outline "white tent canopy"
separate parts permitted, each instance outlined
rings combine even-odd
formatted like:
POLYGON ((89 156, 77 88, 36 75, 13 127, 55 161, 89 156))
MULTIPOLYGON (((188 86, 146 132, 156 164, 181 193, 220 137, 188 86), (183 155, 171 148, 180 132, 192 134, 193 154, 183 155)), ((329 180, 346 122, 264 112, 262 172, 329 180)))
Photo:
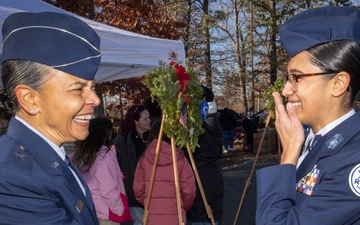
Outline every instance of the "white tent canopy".
MULTIPOLYGON (((95 77, 97 82, 109 81, 145 75, 144 74, 150 69, 158 66, 159 61, 168 62, 174 60, 169 56, 173 52, 178 55, 177 59, 185 66, 185 54, 183 42, 178 41, 154 38, 123 30, 93 21, 76 15, 39 0, 0 0, 0 31, 4 21, 10 14, 23 11, 28 12, 43 12, 47 11, 63 13, 72 15, 82 20, 91 26, 97 32, 101 39, 100 48, 102 52, 101 65, 95 77)), ((0 50, 2 53, 3 42, 2 37, 0 37, 0 50)), ((2 87, 1 78, 0 80, 0 88, 2 87)))

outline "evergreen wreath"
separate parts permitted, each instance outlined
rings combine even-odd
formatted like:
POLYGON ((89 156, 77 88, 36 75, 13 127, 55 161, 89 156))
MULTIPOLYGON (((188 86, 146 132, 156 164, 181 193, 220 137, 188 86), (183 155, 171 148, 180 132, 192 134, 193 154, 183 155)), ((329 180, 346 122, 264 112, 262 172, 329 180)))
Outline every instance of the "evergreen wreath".
POLYGON ((147 72, 143 83, 149 88, 152 101, 156 101, 159 105, 165 117, 163 128, 163 132, 169 137, 174 137, 177 147, 181 149, 188 144, 191 149, 193 153, 198 145, 198 136, 204 132, 202 125, 200 106, 203 100, 203 90, 200 85, 195 82, 192 75, 187 73, 181 64, 173 61, 168 65, 160 60, 158 67, 147 72))

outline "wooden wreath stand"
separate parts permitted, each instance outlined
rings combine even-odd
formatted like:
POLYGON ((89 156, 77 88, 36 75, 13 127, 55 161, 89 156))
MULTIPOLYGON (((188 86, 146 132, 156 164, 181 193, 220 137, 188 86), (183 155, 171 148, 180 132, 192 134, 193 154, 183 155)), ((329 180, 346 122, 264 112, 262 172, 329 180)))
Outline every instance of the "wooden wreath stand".
MULTIPOLYGON (((152 169, 152 173, 150 178, 150 182, 149 186, 148 193, 144 207, 144 212, 142 220, 143 225, 146 225, 147 223, 149 212, 149 206, 154 183, 157 166, 159 155, 161 148, 161 143, 163 135, 163 126, 165 119, 165 114, 163 114, 162 117, 161 125, 158 138, 157 146, 155 154, 154 163, 152 169)), ((175 138, 171 136, 171 141, 172 153, 174 173, 176 193, 177 206, 178 216, 178 221, 180 225, 184 225, 182 218, 181 201, 179 181, 179 177, 177 163, 176 153, 175 138)), ((196 178, 205 207, 207 214, 211 221, 211 225, 215 225, 215 223, 211 209, 207 202, 200 178, 197 170, 191 150, 188 143, 187 143, 186 147, 190 158, 191 164, 193 168, 194 174, 196 178)))
POLYGON ((269 115, 267 116, 266 123, 263 133, 262 137, 259 144, 254 162, 249 176, 247 179, 239 205, 237 211, 234 221, 233 225, 236 225, 237 220, 240 212, 245 195, 248 187, 250 186, 252 177, 254 172, 257 161, 262 145, 267 129, 270 121, 272 112, 270 111, 269 115))

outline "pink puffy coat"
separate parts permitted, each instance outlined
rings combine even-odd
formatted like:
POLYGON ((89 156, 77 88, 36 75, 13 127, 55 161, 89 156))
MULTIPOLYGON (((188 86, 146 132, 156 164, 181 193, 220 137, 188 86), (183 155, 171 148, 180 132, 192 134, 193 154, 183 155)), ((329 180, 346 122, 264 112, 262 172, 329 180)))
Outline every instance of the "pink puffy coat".
MULTIPOLYGON (((168 143, 163 141, 161 147, 151 199, 149 209, 148 225, 174 225, 178 224, 178 216, 176 199, 176 195, 171 145, 168 143)), ((144 205, 147 197, 152 170, 157 144, 157 139, 154 139, 150 144, 142 157, 139 159, 135 173, 133 188, 137 201, 144 205)), ((185 156, 183 151, 177 149, 176 151, 180 188, 182 207, 182 219, 184 224, 186 224, 186 210, 190 209, 193 203, 196 193, 196 185, 194 175, 191 167, 185 156)))

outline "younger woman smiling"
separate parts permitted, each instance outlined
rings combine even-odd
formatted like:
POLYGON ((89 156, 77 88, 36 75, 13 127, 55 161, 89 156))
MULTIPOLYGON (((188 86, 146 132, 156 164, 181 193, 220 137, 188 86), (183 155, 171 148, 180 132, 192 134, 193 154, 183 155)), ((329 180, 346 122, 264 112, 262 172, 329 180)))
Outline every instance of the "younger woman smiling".
POLYGON ((280 93, 273 93, 276 106, 276 126, 281 142, 283 151, 279 165, 262 169, 257 172, 257 208, 256 225, 283 224, 295 225, 300 224, 323 225, 360 224, 360 125, 360 112, 355 112, 353 107, 355 96, 360 88, 360 11, 354 8, 340 7, 325 7, 312 9, 299 14, 289 19, 280 29, 280 40, 291 59, 288 65, 288 74, 284 76, 284 87, 281 94, 288 100, 284 108, 280 93), (304 133, 303 125, 309 127, 304 133))

